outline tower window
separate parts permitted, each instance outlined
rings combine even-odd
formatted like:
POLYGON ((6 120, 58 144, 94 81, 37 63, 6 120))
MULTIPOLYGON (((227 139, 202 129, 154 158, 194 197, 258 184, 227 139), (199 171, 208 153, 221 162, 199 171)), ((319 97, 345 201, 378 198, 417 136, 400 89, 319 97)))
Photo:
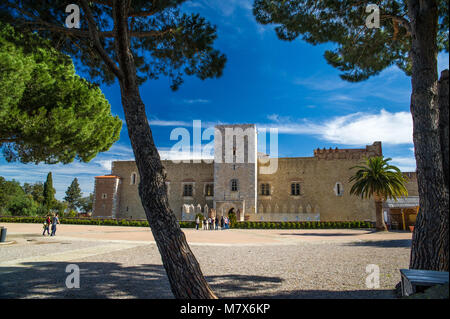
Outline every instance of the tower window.
POLYGON ((291 195, 295 196, 299 196, 300 194, 300 183, 292 183, 291 186, 291 195))
POLYGON ((193 196, 193 185, 191 184, 185 184, 183 190, 183 196, 193 196))
POLYGON ((102 194, 102 199, 107 199, 107 194, 105 193, 102 194))
POLYGON ((267 184, 261 184, 261 195, 265 196, 269 196, 270 194, 270 185, 266 183, 267 184))
POLYGON ((238 191, 239 188, 238 181, 237 179, 232 179, 231 182, 231 191, 238 191))

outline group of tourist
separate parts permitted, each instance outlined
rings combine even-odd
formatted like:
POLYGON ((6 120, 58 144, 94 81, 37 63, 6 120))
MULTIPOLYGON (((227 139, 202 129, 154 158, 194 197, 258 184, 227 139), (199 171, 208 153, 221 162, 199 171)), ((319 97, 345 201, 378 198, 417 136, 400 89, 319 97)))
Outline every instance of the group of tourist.
POLYGON ((42 235, 45 236, 45 231, 48 234, 46 235, 55 236, 56 234, 56 225, 60 223, 59 220, 57 212, 56 214, 52 214, 52 216, 48 215, 45 221, 44 222, 43 227, 44 231, 43 231, 42 235), (50 224, 51 226, 51 235, 50 234, 50 224))
MULTIPOLYGON (((203 230, 219 230, 219 228, 222 230, 231 228, 230 227, 230 221, 228 217, 221 216, 220 220, 217 216, 214 218, 208 217, 210 218, 203 217, 202 224, 203 222, 203 230)), ((195 221, 196 225, 196 229, 198 230, 200 225, 200 218, 201 217, 197 216, 195 221)))

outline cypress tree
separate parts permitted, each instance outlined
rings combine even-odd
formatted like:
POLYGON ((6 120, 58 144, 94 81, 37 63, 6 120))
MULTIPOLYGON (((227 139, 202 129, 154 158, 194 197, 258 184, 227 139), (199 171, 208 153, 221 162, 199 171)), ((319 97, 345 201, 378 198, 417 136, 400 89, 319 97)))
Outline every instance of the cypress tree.
POLYGON ((56 202, 55 195, 56 191, 53 187, 52 174, 50 171, 47 176, 46 182, 44 184, 44 205, 47 209, 48 211, 52 209, 54 206, 56 202))

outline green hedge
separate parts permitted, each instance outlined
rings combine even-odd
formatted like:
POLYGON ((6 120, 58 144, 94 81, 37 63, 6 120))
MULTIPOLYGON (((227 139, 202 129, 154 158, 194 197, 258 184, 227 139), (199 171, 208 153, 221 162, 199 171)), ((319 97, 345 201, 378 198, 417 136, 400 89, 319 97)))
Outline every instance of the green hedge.
MULTIPOLYGON (((247 221, 243 222, 235 222, 232 228, 243 229, 343 229, 366 228, 373 228, 372 222, 366 221, 325 222, 323 221, 295 222, 275 222, 253 221, 247 221)), ((64 217, 59 219, 62 224, 98 225, 111 226, 122 226, 145 227, 149 227, 148 221, 131 220, 121 219, 107 219, 85 218, 64 218, 64 217)), ((0 222, 29 223, 44 223, 45 217, 0 217, 0 222)), ((195 221, 180 221, 180 228, 195 228, 195 221)))
POLYGON ((243 222, 236 222, 233 228, 244 229, 343 229, 366 228, 373 228, 372 222, 366 221, 356 221, 334 222, 314 221, 304 222, 270 222, 247 221, 243 222))
MULTIPOLYGON (((149 227, 148 221, 131 220, 121 219, 107 219, 85 218, 60 218, 60 223, 63 224, 93 225, 114 226, 121 226, 144 227, 149 227)), ((46 218, 42 217, 0 217, 0 222, 25 223, 41 223, 43 224, 46 218)), ((195 228, 195 222, 185 222, 180 222, 180 228, 195 228)))

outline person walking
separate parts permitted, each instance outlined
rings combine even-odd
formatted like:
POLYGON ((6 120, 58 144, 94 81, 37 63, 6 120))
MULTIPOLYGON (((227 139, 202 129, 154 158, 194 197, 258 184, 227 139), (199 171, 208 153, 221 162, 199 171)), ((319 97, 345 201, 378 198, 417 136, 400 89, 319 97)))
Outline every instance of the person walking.
POLYGON ((198 230, 199 229, 200 219, 198 215, 196 218, 196 222, 195 220, 196 224, 196 230, 198 230))
POLYGON ((215 218, 215 230, 218 230, 219 226, 219 220, 217 216, 215 218))
POLYGON ((58 215, 57 213, 53 216, 52 223, 52 231, 51 236, 55 236, 57 224, 61 223, 59 221, 58 215))
POLYGON ((207 228, 207 220, 205 216, 203 219, 203 230, 206 230, 207 228))
POLYGON ((50 216, 47 216, 46 220, 44 222, 44 230, 42 235, 45 236, 45 232, 47 231, 47 235, 50 235, 50 230, 49 232, 51 221, 51 220, 50 216))
POLYGON ((221 230, 225 229, 224 228, 224 218, 225 217, 221 216, 220 223, 221 230))

